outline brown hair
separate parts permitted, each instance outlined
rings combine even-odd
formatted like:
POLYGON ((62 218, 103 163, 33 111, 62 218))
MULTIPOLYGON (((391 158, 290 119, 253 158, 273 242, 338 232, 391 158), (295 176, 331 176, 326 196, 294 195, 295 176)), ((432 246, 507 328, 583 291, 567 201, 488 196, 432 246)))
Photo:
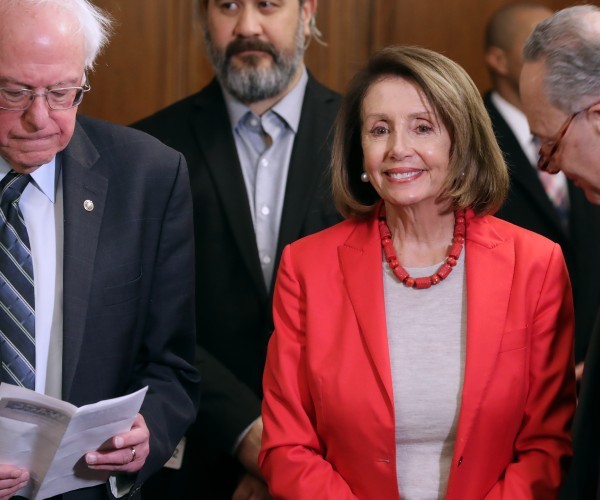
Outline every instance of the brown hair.
POLYGON ((449 173, 441 197, 451 200, 453 208, 460 209, 470 207, 479 215, 491 213, 498 209, 507 195, 509 182, 507 168, 493 132, 492 126, 478 90, 466 72, 456 63, 441 54, 423 48, 406 46, 387 47, 374 54, 370 59, 367 66, 354 77, 344 98, 341 110, 337 120, 334 140, 332 161, 333 193, 338 210, 347 217, 357 219, 364 218, 372 213, 380 197, 371 185, 360 181, 363 168, 363 156, 361 142, 362 114, 362 103, 371 86, 387 77, 399 77, 409 80, 419 87, 438 117, 448 130, 452 141, 449 173))

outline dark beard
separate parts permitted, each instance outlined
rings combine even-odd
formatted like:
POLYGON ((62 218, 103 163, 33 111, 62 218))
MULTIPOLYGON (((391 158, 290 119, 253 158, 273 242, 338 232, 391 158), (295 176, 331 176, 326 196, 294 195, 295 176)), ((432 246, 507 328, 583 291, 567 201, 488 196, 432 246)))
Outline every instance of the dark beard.
POLYGON ((218 79, 227 91, 240 101, 247 104, 261 101, 278 95, 287 87, 295 75, 304 55, 304 34, 302 21, 300 20, 297 27, 295 39, 295 48, 292 53, 278 52, 272 44, 256 38, 239 38, 232 41, 227 47, 224 53, 215 48, 207 28, 204 29, 204 37, 208 54, 217 74, 218 79), (232 57, 247 50, 260 51, 270 55, 273 63, 267 68, 258 68, 259 56, 250 55, 241 57, 245 67, 235 67, 231 62, 232 57))

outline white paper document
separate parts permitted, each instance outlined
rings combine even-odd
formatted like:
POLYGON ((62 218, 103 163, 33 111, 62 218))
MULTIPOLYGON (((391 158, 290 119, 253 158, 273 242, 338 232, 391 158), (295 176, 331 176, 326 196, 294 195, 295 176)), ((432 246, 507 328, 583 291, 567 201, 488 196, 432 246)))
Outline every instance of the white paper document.
POLYGON ((71 404, 18 386, 2 383, 0 387, 0 464, 10 464, 29 470, 31 478, 27 486, 16 493, 32 500, 42 499, 73 490, 105 483, 110 473, 106 471, 92 471, 85 465, 84 454, 96 450, 115 435, 129 431, 145 397, 147 387, 129 395, 96 403, 78 408, 71 404))

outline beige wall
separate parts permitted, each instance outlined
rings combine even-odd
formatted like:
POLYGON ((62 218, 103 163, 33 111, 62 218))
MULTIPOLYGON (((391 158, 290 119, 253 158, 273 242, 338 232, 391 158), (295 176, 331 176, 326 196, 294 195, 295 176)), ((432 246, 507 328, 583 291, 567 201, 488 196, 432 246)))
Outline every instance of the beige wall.
MULTIPOLYGON (((198 0, 95 0, 96 4, 110 12, 116 21, 115 32, 110 44, 99 60, 90 80, 93 89, 85 98, 80 112, 125 124, 141 118, 199 89, 211 79, 212 71, 205 57, 195 5, 198 0)), ((328 44, 327 48, 312 42, 307 54, 307 66, 320 81, 341 92, 357 68, 363 65, 372 51, 390 44, 416 44, 439 51, 459 62, 469 73, 482 92, 489 85, 484 65, 482 45, 484 26, 491 13, 512 0, 319 0, 318 24, 328 44)), ((541 3, 556 10, 574 3, 563 0, 542 0, 541 3)))

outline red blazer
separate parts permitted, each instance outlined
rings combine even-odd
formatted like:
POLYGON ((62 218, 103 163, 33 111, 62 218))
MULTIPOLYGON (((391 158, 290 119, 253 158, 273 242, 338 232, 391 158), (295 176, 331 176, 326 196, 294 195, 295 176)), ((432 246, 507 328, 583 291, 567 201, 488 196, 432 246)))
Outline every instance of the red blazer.
MULTIPOLYGON (((399 499, 396 475, 393 394, 386 328, 380 242, 375 218, 365 222, 347 221, 286 247, 277 278, 274 305, 275 331, 270 342, 264 377, 264 431, 259 464, 275 499, 399 499)), ((467 303, 467 345, 465 375, 457 434, 446 499, 554 499, 571 455, 570 427, 575 407, 573 352, 573 314, 570 284, 560 247, 541 236, 492 217, 476 217, 469 211, 467 215, 466 267, 467 303)))

